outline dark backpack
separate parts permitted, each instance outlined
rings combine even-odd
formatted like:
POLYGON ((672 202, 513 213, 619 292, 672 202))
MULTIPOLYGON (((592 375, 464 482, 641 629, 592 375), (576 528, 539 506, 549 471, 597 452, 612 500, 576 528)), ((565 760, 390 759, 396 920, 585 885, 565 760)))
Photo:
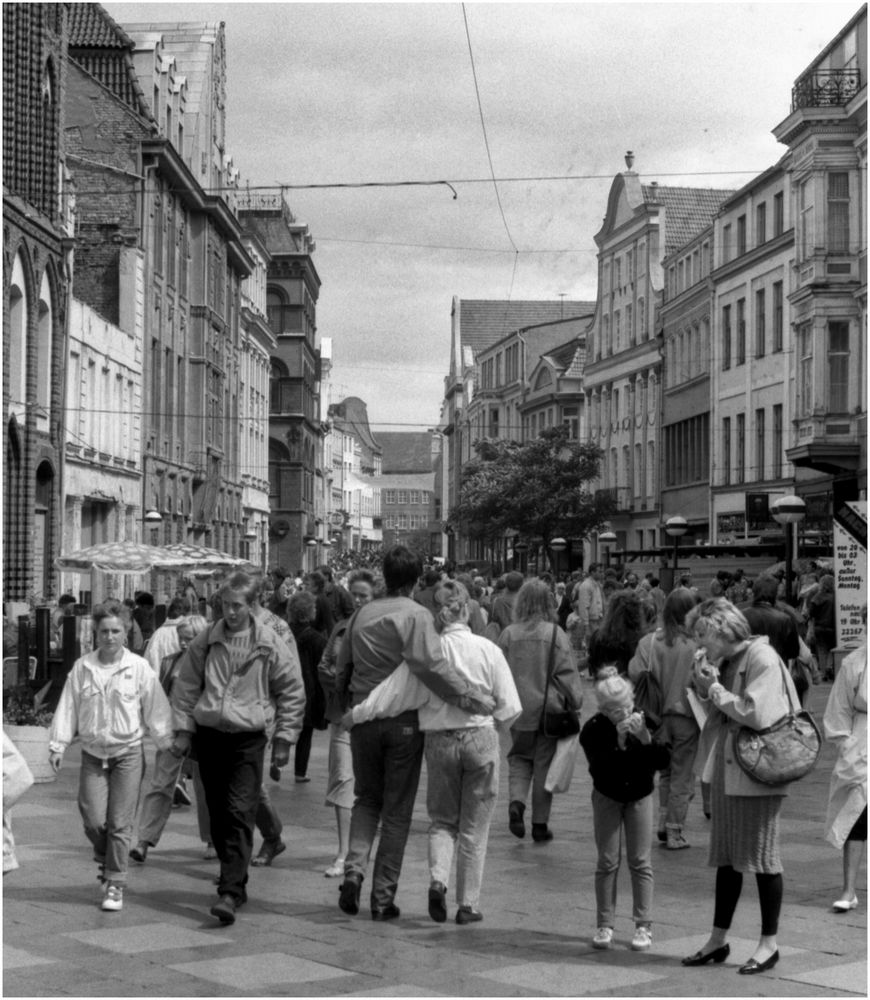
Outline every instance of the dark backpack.
POLYGON ((634 698, 635 708, 643 711, 649 731, 654 734, 661 726, 663 719, 663 696, 659 683, 649 670, 644 670, 634 682, 634 698))

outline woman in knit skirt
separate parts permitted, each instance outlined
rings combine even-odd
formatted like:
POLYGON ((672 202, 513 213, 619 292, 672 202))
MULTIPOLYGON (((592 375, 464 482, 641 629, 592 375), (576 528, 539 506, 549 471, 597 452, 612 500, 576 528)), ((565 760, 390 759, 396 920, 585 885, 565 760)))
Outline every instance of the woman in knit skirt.
POLYGON ((740 896, 744 872, 755 874, 761 910, 761 936, 751 958, 737 970, 746 976, 771 969, 779 959, 776 937, 783 890, 782 867, 779 849, 779 813, 787 786, 767 786, 749 777, 738 767, 733 748, 734 735, 742 724, 758 731, 775 724, 799 701, 790 675, 766 637, 752 637, 745 617, 733 604, 721 597, 707 600, 690 611, 686 623, 699 644, 693 683, 700 697, 709 701, 710 712, 700 740, 698 766, 703 768, 702 780, 712 781, 712 819, 709 864, 717 869, 713 925, 709 940, 700 950, 682 961, 687 967, 725 961, 731 951, 725 940, 740 896))

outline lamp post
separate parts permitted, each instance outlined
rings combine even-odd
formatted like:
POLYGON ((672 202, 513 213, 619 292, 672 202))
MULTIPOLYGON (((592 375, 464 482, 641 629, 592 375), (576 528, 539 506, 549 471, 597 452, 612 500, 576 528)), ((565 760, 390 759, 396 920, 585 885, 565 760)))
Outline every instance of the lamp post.
POLYGON ((559 536, 550 540, 549 548, 553 554, 553 561, 554 575, 558 578, 560 555, 567 547, 567 542, 563 537, 559 536))
POLYGON ((610 561, 610 556, 611 546, 616 543, 617 537, 615 533, 611 531, 606 531, 598 535, 598 542, 604 546, 605 563, 605 567, 609 569, 610 561))
POLYGON ((783 526, 785 538, 785 599, 788 604, 794 605, 792 589, 794 551, 793 546, 793 525, 797 525, 806 517, 806 503, 795 495, 788 495, 777 500, 771 506, 771 512, 775 521, 783 526))
POLYGON ((528 550, 529 546, 527 541, 521 539, 514 543, 514 550, 515 554, 519 555, 520 561, 520 571, 524 573, 524 558, 525 554, 528 550))
POLYGON ((677 515, 670 518, 666 521, 665 528, 666 534, 674 539, 673 585, 672 589, 675 589, 678 584, 678 558, 679 540, 688 530, 688 525, 686 520, 682 517, 677 515))

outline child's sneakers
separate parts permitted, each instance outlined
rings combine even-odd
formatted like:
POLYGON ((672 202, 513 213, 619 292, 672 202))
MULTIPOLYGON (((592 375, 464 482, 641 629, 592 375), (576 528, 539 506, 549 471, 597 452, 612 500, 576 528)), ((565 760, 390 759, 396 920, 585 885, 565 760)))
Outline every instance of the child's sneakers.
POLYGON ((105 911, 118 911, 122 909, 123 905, 123 886, 108 882, 104 886, 104 897, 100 908, 105 911))
POLYGON ((597 929, 592 941, 593 948, 601 950, 610 949, 613 937, 613 928, 606 926, 602 926, 597 929))
POLYGON ((640 951, 648 950, 651 946, 652 940, 651 930, 648 926, 642 925, 636 927, 631 943, 631 950, 640 951))

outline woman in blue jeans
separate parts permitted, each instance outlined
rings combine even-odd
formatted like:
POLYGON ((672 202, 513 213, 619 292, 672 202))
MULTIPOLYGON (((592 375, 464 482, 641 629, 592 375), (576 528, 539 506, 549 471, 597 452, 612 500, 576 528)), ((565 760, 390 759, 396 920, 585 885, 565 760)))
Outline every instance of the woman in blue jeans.
POLYGON ((430 917, 440 923, 447 920, 447 886, 456 851, 456 924, 465 925, 483 920, 479 904, 490 823, 497 797, 500 748, 495 722, 507 725, 521 713, 521 704, 507 662, 493 642, 472 633, 469 626, 470 611, 468 590, 459 582, 447 581, 437 588, 434 595, 443 652, 449 663, 480 690, 490 694, 496 703, 492 715, 474 715, 447 704, 410 674, 403 664, 348 714, 346 725, 371 721, 415 708, 419 710, 419 728, 424 733, 428 781, 427 806, 430 819, 429 836, 430 883, 428 905, 430 917))
POLYGON ((95 608, 92 617, 97 649, 76 661, 65 683, 49 734, 49 759, 55 771, 60 768, 66 748, 78 736, 82 745, 78 804, 86 834, 93 847, 103 887, 102 910, 122 910, 129 852, 144 765, 143 738, 148 730, 160 750, 167 750, 172 741, 171 709, 156 674, 148 662, 125 647, 126 631, 117 603, 112 602, 95 608))

